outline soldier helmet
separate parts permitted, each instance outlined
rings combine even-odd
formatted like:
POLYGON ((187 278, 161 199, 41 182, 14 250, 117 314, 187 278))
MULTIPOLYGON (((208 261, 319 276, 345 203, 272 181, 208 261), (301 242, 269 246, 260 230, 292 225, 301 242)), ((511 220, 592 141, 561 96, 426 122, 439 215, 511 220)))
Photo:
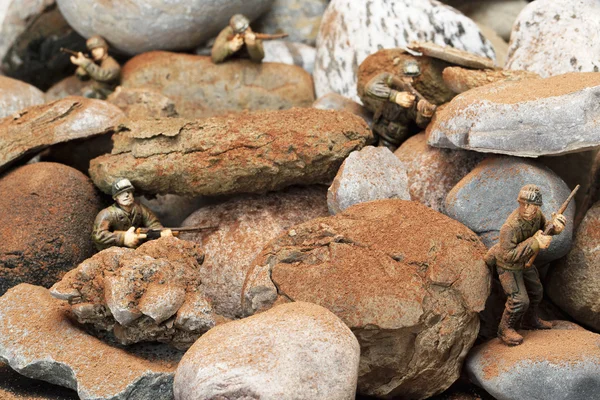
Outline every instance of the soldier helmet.
POLYGON ((409 76, 417 76, 421 74, 421 72, 420 67, 418 62, 414 60, 408 60, 404 62, 403 67, 403 71, 404 75, 409 76))
POLYGON ((239 34, 244 32, 249 26, 250 21, 244 15, 240 14, 236 14, 231 17, 229 24, 233 30, 235 34, 239 34))
POLYGON ((126 191, 135 191, 134 187, 128 179, 124 178, 120 178, 116 180, 115 180, 112 186, 112 197, 114 198, 120 194, 126 191))
POLYGON ((518 197, 518 201, 536 205, 539 206, 543 205, 542 199, 542 195, 540 189, 537 185, 529 184, 522 187, 519 193, 518 197))
POLYGON ((101 47, 107 50, 108 49, 108 45, 105 39, 98 35, 95 35, 91 37, 85 42, 87 47, 90 51, 96 48, 100 48, 101 47))

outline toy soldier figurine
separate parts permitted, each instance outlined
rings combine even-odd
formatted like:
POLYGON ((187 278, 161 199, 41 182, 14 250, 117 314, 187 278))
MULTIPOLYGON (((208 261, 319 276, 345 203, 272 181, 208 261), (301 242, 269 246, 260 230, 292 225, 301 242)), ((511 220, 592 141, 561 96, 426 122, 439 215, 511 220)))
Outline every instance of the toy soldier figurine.
POLYGON ((87 47, 91 52, 93 60, 88 58, 80 52, 70 57, 71 62, 78 66, 76 74, 80 79, 91 78, 94 82, 91 88, 86 91, 82 96, 90 98, 104 99, 115 90, 119 83, 121 69, 116 60, 108 55, 108 43, 101 37, 96 35, 89 38, 86 43, 87 47))
POLYGON ((221 63, 239 51, 245 51, 251 60, 255 62, 260 63, 264 57, 264 52, 262 40, 257 38, 257 35, 253 32, 249 26, 249 21, 243 14, 237 14, 232 16, 227 27, 223 29, 217 37, 212 49, 211 55, 214 63, 221 63))
POLYGON ((135 232, 136 228, 162 229, 160 233, 160 237, 172 236, 171 229, 164 229, 157 218, 146 206, 136 203, 133 196, 134 188, 128 179, 121 178, 116 180, 112 186, 112 196, 116 203, 100 212, 97 216, 95 220, 92 234, 92 238, 98 250, 102 250, 112 246, 117 246, 135 248, 141 244, 148 235, 135 232))
POLYGON ((518 345, 523 342, 523 338, 517 331, 521 318, 525 328, 536 329, 551 329, 551 324, 539 318, 537 314, 537 309, 543 295, 543 290, 537 269, 532 263, 539 250, 548 248, 552 239, 551 235, 556 235, 562 232, 566 223, 566 218, 562 215, 574 193, 566 201, 557 214, 552 214, 552 221, 547 221, 540 209, 542 202, 542 195, 539 188, 535 185, 530 184, 522 187, 518 195, 519 206, 508 218, 500 230, 499 242, 490 249, 486 256, 486 263, 491 267, 496 265, 501 284, 508 298, 505 307, 498 330, 498 337, 506 344, 510 346, 518 345))

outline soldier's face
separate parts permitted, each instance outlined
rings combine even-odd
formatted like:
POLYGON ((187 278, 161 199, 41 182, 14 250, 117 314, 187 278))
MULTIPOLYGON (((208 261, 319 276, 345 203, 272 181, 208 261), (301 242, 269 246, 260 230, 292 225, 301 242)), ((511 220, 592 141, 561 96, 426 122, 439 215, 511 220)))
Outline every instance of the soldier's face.
POLYGON ((92 58, 96 61, 101 60, 104 56, 106 53, 105 49, 101 47, 97 48, 92 49, 91 54, 92 52, 92 58))
POLYGON ((540 207, 536 205, 524 202, 519 202, 520 206, 519 211, 521 218, 525 219, 525 220, 529 221, 533 220, 533 219, 537 213, 537 212, 540 207))
POLYGON ((126 191, 119 194, 115 197, 116 202, 121 206, 127 207, 133 204, 134 199, 133 195, 133 191, 126 191))

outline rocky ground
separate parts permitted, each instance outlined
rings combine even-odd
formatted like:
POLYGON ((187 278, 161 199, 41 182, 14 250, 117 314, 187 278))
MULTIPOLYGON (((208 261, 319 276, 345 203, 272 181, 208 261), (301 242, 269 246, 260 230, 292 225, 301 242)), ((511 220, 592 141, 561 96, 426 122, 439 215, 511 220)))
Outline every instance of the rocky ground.
POLYGON ((600 39, 600 5, 597 0, 362 0, 132 0, 125 2, 82 0, 0 0, 0 399, 68 400, 337 399, 466 400, 589 400, 598 398, 600 387, 600 39), (567 227, 535 261, 545 292, 538 311, 553 327, 546 331, 519 329, 525 343, 511 348, 495 337, 506 299, 497 272, 483 261, 487 250, 500 241, 502 224, 516 207, 520 187, 536 183, 543 195, 542 213, 549 219, 578 183, 581 188, 564 213, 567 227), (112 204, 111 185, 118 178, 128 178, 136 188, 136 200, 154 212, 165 227, 204 228, 146 242, 135 248, 113 247, 97 252, 90 237, 97 212, 112 204), (121 68, 119 86, 105 101, 81 97, 95 82, 74 77, 75 67, 60 47, 86 52, 86 38, 103 34, 121 68), (265 42, 263 63, 237 58, 215 65, 210 56, 215 37, 236 12, 247 15, 255 32, 289 35, 285 38, 265 42), (402 96, 371 83, 384 74, 404 76, 412 62, 420 68, 409 89, 396 79, 393 89, 411 91, 417 102, 403 107, 402 96), (393 149, 378 145, 381 137, 406 132, 393 149), (423 118, 420 99, 437 107, 431 119, 423 118))

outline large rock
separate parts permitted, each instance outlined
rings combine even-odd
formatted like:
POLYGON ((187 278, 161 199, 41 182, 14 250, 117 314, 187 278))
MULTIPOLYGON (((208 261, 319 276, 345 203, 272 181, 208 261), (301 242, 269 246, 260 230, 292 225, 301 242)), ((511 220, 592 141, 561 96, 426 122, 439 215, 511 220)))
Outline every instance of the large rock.
POLYGON ((109 95, 106 100, 120 108, 125 113, 127 117, 133 120, 142 119, 153 119, 173 117, 178 116, 174 103, 171 99, 156 91, 144 89, 129 89, 118 87, 116 91, 109 95))
POLYGON ((583 151, 600 144, 599 128, 600 110, 596 105, 596 99, 600 94, 600 73, 572 73, 545 79, 525 79, 518 81, 504 81, 470 90, 454 98, 446 107, 436 112, 435 118, 428 128, 430 136, 429 144, 438 147, 456 147, 483 152, 489 152, 527 157, 583 151))
POLYGON ((392 199, 411 200, 408 188, 408 179, 406 169, 388 148, 367 146, 361 150, 351 153, 342 165, 328 190, 327 203, 330 213, 334 215, 345 210, 352 205, 380 199, 392 199))
POLYGON ((386 398, 425 399, 448 388, 459 376, 462 362, 477 335, 479 320, 477 312, 482 310, 489 291, 490 274, 482 259, 486 250, 475 234, 461 224, 418 203, 399 200, 379 200, 356 205, 333 217, 315 219, 297 226, 270 242, 256 259, 246 281, 243 297, 244 311, 249 314, 271 307, 275 302, 306 301, 324 306, 341 318, 356 335, 361 345, 361 357, 358 386, 360 393, 386 398))
POLYGON ((369 0, 357 3, 351 0, 333 0, 326 9, 317 39, 317 53, 314 74, 316 92, 318 97, 333 91, 358 102, 356 88, 358 67, 367 56, 383 48, 394 48, 405 47, 412 41, 428 41, 461 49, 483 56, 494 58, 494 53, 490 42, 485 39, 474 22, 452 8, 433 0, 405 0, 390 2, 378 0, 369 0))
POLYGON ((187 240, 191 240, 200 244, 206 256, 200 278, 204 285, 205 293, 212 302, 216 312, 230 318, 238 318, 242 316, 241 297, 244 281, 253 260, 270 241, 297 224, 316 218, 327 216, 326 187, 294 188, 286 191, 269 193, 265 195, 251 195, 241 196, 219 204, 210 205, 200 208, 184 221, 183 226, 215 226, 217 229, 198 232, 183 233, 181 237, 187 240))
POLYGON ((6 77, 0 77, 0 119, 11 115, 25 108, 41 104, 43 104, 45 100, 43 92, 33 86, 17 80, 6 77))
POLYGON ((316 55, 316 49, 313 47, 302 43, 286 41, 287 40, 273 40, 271 41, 265 41, 263 45, 265 54, 265 56, 262 62, 275 63, 280 63, 299 66, 308 72, 312 74, 316 55))
POLYGON ((52 145, 77 139, 82 139, 102 134, 114 132, 126 118, 119 108, 103 101, 74 97, 70 97, 65 99, 24 109, 18 113, 0 120, 0 171, 4 170, 13 163, 32 155, 52 145))
POLYGON ((576 0, 572 1, 560 0, 539 0, 529 4, 519 15, 512 31, 506 68, 533 71, 544 77, 552 76, 572 72, 600 72, 600 3, 595 0, 576 0))
POLYGON ((0 296, 9 288, 23 282, 49 287, 80 262, 91 256, 94 251, 93 244, 90 238, 93 222, 101 207, 101 202, 91 181, 81 173, 64 165, 52 163, 37 163, 18 168, 2 176, 0 180, 0 237, 0 296))
POLYGON ((74 2, 70 0, 57 0, 58 5, 65 18, 74 29, 86 38, 98 34, 106 38, 115 48, 132 55, 157 49, 172 50, 192 49, 218 34, 228 23, 233 14, 242 13, 252 20, 268 10, 274 0, 219 1, 211 0, 173 0, 166 3, 162 0, 132 0, 124 2, 98 2, 94 0, 83 0, 74 2))
POLYGON ((236 111, 266 109, 285 109, 293 107, 308 107, 314 100, 312 76, 300 67, 275 63, 256 64, 248 60, 233 60, 226 63, 215 65, 209 57, 165 52, 149 52, 133 58, 124 65, 122 72, 122 86, 126 88, 143 88, 159 92, 171 99, 180 115, 187 118, 201 118, 236 111))
POLYGON ((355 337, 345 324, 328 310, 315 304, 297 302, 278 306, 256 316, 222 325, 211 330, 194 344, 181 361, 177 370, 174 385, 175 397, 180 400, 223 399, 257 399, 270 400, 287 399, 310 400, 318 399, 337 400, 354 400, 360 354, 360 347, 355 337))
POLYGON ((76 391, 23 376, 13 370, 6 364, 0 362, 0 398, 3 400, 21 400, 25 399, 30 400, 79 400, 76 391))
POLYGON ((460 67, 448 67, 443 70, 443 79, 446 85, 455 93, 461 93, 469 90, 478 87, 501 81, 516 81, 529 78, 530 79, 539 78, 539 75, 533 72, 516 70, 488 69, 477 70, 460 67))
POLYGON ((58 100, 70 96, 81 96, 87 89, 92 87, 94 81, 90 80, 80 80, 76 75, 72 75, 65 78, 53 85, 46 91, 45 96, 47 102, 58 100))
POLYGON ((550 269, 546 280, 547 286, 547 292, 552 301, 577 321, 600 332, 600 203, 596 203, 587 213, 576 233, 573 245, 567 256, 556 263, 550 269))
POLYGON ((328 110, 336 110, 340 111, 344 110, 359 116, 365 120, 369 127, 371 127, 373 114, 362 105, 352 100, 335 93, 329 93, 317 99, 312 105, 313 108, 328 110))
POLYGON ((182 354, 159 346, 143 347, 126 351, 118 347, 110 345, 88 334, 68 319, 63 302, 51 297, 49 291, 43 288, 26 284, 22 284, 10 290, 0 298, 0 361, 6 362, 16 371, 28 377, 45 381, 76 390, 81 400, 113 400, 142 399, 173 400, 172 384, 176 365, 182 354))
POLYGON ((505 346, 499 339, 494 339, 477 347, 472 350, 466 363, 466 369, 472 381, 483 388, 498 400, 546 399, 561 400, 587 400, 597 398, 600 390, 600 335, 584 330, 554 330, 522 332, 524 338, 524 344, 514 347, 505 346))
POLYGON ((129 131, 115 135, 112 154, 99 157, 91 161, 90 173, 97 186, 108 194, 112 183, 118 177, 128 177, 140 192, 163 194, 167 193, 192 196, 244 193, 258 193, 281 189, 296 184, 311 184, 328 183, 335 175, 340 165, 350 152, 361 148, 373 140, 372 133, 361 118, 345 112, 295 108, 291 110, 244 113, 229 117, 215 117, 193 121, 169 118, 170 119, 139 121, 129 125, 129 131))
MULTIPOLYGON (((478 234, 486 246, 490 247, 498 241, 500 229, 508 217, 518 206, 517 198, 520 188, 527 184, 535 184, 539 186, 542 192, 543 204, 541 209, 548 220, 552 213, 556 212, 569 195, 571 190, 555 173, 538 163, 530 160, 507 157, 498 157, 485 160, 481 163, 460 181, 447 195, 445 205, 445 213, 452 218, 461 222, 478 234)), ((536 260, 536 265, 541 265, 564 256, 569 250, 572 242, 573 222, 575 211, 575 205, 573 201, 564 213, 568 223, 560 235, 554 237, 549 248, 540 252, 536 260)))

